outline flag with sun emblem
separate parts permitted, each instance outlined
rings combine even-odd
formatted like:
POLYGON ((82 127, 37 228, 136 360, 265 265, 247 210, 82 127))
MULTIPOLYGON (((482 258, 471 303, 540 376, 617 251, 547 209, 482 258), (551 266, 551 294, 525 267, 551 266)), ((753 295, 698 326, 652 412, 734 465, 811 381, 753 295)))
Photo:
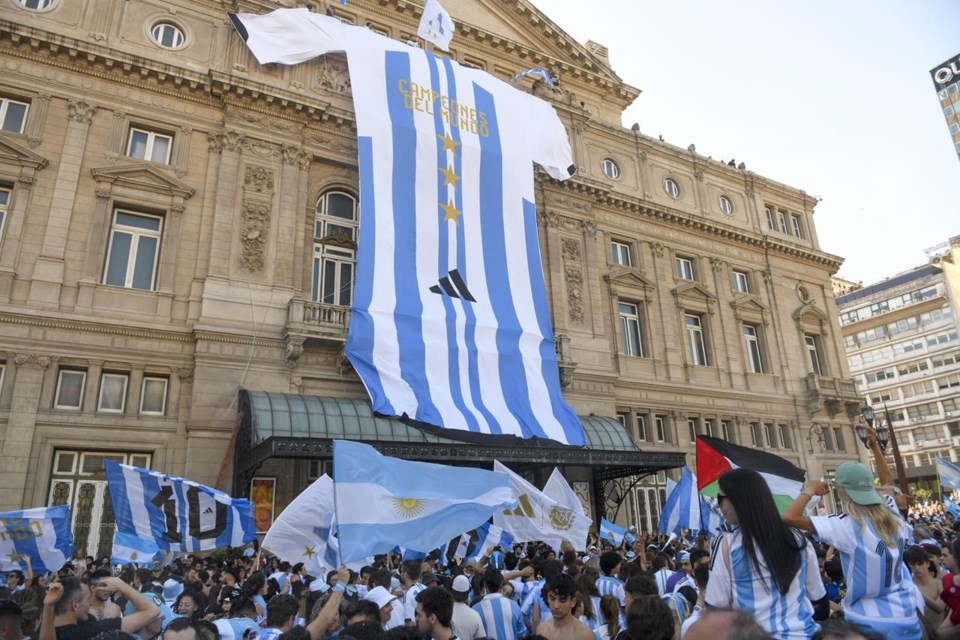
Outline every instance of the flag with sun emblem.
POLYGON ((515 500, 509 477, 504 474, 479 469, 409 461, 383 456, 372 447, 361 443, 336 440, 334 444, 334 483, 341 562, 348 562, 372 555, 385 553, 398 546, 429 551, 449 541, 452 537, 480 526, 496 511, 514 506, 515 500))

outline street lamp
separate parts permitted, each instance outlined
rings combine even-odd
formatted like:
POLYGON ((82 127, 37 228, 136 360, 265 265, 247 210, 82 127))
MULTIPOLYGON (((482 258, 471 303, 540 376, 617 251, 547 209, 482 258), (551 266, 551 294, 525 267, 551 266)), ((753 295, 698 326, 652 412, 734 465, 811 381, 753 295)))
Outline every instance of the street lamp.
MULTIPOLYGON (((894 461, 901 492, 907 495, 908 491, 908 485, 904 468, 895 436, 892 431, 892 421, 885 405, 886 423, 881 423, 875 430, 878 444, 884 453, 888 442, 892 442, 894 461)), ((874 424, 875 414, 874 410, 865 400, 860 412, 864 421, 872 428, 874 424)), ((869 451, 869 437, 866 430, 859 424, 856 428, 857 436, 869 451)))
MULTIPOLYGON (((860 412, 863 419, 872 429, 873 426, 875 413, 872 407, 871 407, 865 400, 860 412)), ((855 427, 856 434, 865 447, 869 450, 869 435, 862 425, 858 423, 855 427)))

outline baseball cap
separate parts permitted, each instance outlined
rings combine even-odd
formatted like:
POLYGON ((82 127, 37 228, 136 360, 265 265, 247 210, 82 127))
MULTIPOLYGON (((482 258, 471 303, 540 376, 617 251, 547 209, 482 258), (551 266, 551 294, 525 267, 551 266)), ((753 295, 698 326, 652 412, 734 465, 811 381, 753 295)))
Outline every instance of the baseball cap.
POLYGON ((843 487, 852 501, 859 505, 866 506, 883 504, 883 500, 875 489, 873 473, 864 465, 858 462, 846 461, 837 466, 834 479, 837 485, 843 487))
POLYGON ((243 592, 238 587, 224 587, 220 592, 218 598, 218 602, 235 602, 243 597, 243 592))
POLYGON ((466 593, 470 591, 471 585, 470 580, 466 576, 462 575, 457 575, 454 579, 451 585, 451 590, 460 593, 466 593))
POLYGON ((424 573, 421 577, 420 582, 425 585, 429 585, 431 582, 435 583, 439 582, 438 578, 436 574, 432 572, 427 572, 429 573, 424 573))
POLYGON ((374 602, 381 609, 388 604, 397 599, 396 596, 393 595, 382 586, 378 586, 368 592, 364 599, 374 602))

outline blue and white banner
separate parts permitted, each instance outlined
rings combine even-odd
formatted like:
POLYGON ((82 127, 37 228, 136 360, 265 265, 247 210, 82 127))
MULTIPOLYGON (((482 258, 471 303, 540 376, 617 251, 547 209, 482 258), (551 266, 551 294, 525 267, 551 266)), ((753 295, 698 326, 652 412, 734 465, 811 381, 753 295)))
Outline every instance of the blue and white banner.
POLYGON ((161 549, 150 539, 143 539, 135 535, 118 531, 114 535, 111 556, 111 564, 115 565, 132 563, 140 565, 147 563, 151 563, 161 555, 161 549))
POLYGON ((423 12, 418 28, 418 36, 433 44, 444 51, 449 51, 449 45, 452 39, 454 31, 454 26, 449 14, 440 4, 437 0, 425 0, 423 12))
POLYGON ((960 489, 960 467, 938 456, 937 461, 937 469, 941 485, 951 490, 960 489))
POLYGON ((956 502, 946 497, 943 502, 944 502, 944 511, 952 515, 956 518, 960 518, 960 506, 958 506, 956 502))
POLYGON ((334 486, 341 562, 348 562, 389 551, 397 545, 416 550, 432 550, 459 534, 482 525, 495 511, 513 506, 515 501, 508 476, 480 469, 407 461, 383 456, 372 447, 356 442, 337 440, 334 444, 334 486))
POLYGON ((333 480, 325 473, 298 495, 276 518, 263 539, 262 547, 292 564, 302 562, 311 575, 319 576, 340 566, 335 527, 335 506, 333 480))
POLYGON ((553 88, 556 88, 556 83, 548 70, 540 67, 535 67, 520 72, 512 78, 511 82, 515 82, 522 77, 539 77, 548 85, 553 88))
POLYGON ((714 499, 699 495, 697 478, 689 467, 684 467, 680 481, 675 483, 671 479, 667 481, 666 499, 661 511, 658 529, 660 533, 681 535, 681 530, 716 532, 722 523, 722 517, 714 499))
POLYGON ((255 539, 256 534, 251 503, 245 499, 235 499, 222 492, 189 480, 146 469, 105 461, 107 479, 118 531, 151 541, 159 548, 193 552, 243 545, 255 539))
POLYGON ((0 571, 25 570, 27 566, 25 558, 29 557, 32 571, 36 574, 43 571, 57 571, 64 565, 75 551, 71 528, 69 506, 64 505, 55 507, 37 508, 0 513, 0 571))
POLYGON ((515 536, 488 522, 451 540, 446 544, 440 547, 440 557, 448 561, 458 558, 462 559, 479 558, 487 554, 489 549, 500 546, 506 551, 511 551, 515 536))
POLYGON ((360 182, 360 229, 355 290, 346 353, 369 393, 375 413, 408 417, 431 425, 480 433, 546 438, 581 447, 587 442, 580 422, 562 396, 538 240, 533 171, 535 161, 554 179, 566 179, 574 172, 567 133, 551 105, 488 74, 351 25, 301 9, 281 9, 266 15, 230 15, 235 26, 260 63, 296 64, 331 51, 347 52, 357 124, 360 182))
POLYGON ((605 519, 601 519, 599 534, 599 537, 617 548, 623 541, 627 530, 605 519))

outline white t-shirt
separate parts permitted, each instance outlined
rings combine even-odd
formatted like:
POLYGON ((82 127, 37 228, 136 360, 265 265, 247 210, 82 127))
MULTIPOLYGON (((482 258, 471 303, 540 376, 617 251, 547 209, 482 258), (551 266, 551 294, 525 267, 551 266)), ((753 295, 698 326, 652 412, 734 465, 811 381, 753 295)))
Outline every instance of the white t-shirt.
MULTIPOLYGON (((757 574, 744 549, 741 531, 721 534, 715 542, 711 558, 710 576, 705 596, 706 604, 715 607, 730 607, 742 610, 750 615, 772 636, 781 640, 808 640, 819 627, 814 621, 812 601, 825 597, 826 592, 819 573, 817 557, 812 544, 806 543, 801 553, 801 565, 786 594, 781 594, 759 550, 757 555, 761 571, 757 574), (724 549, 729 551, 729 567, 724 549)), ((798 545, 806 541, 797 533, 798 545)))

